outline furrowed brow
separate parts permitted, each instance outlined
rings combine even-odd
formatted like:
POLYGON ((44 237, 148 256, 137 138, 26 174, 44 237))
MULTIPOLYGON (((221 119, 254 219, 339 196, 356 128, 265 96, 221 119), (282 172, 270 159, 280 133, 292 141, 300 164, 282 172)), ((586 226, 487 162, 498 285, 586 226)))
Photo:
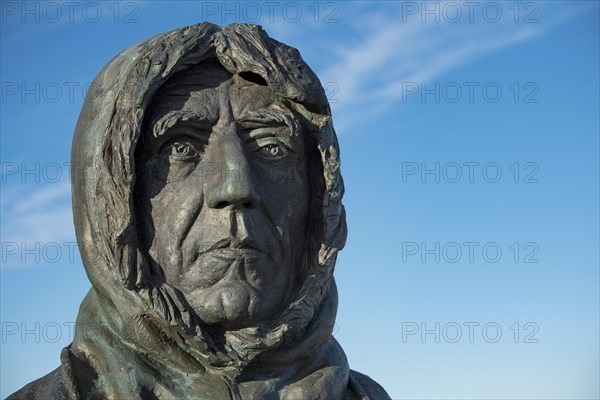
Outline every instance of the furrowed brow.
POLYGON ((188 110, 184 111, 179 110, 175 111, 170 111, 154 121, 152 132, 153 137, 157 138, 162 135, 175 125, 181 123, 188 122, 191 124, 201 127, 206 127, 213 126, 217 122, 215 116, 210 116, 202 110, 188 110))
POLYGON ((299 136, 301 128, 291 112, 281 109, 266 109, 259 111, 249 111, 236 121, 240 127, 249 129, 267 127, 285 126, 289 128, 290 136, 299 136))

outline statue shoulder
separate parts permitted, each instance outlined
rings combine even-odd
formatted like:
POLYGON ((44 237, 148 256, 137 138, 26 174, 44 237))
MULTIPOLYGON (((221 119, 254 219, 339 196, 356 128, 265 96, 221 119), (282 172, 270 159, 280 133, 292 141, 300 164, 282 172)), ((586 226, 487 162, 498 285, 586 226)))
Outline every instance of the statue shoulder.
POLYGON ((69 347, 63 349, 61 353, 61 365, 50 373, 28 384, 13 394, 8 396, 6 400, 70 400, 78 398, 77 390, 73 374, 73 370, 70 359, 70 352, 69 347))
POLYGON ((350 369, 350 373, 347 392, 345 400, 390 400, 390 397, 381 385, 380 385, 368 376, 356 371, 350 369))
POLYGON ((63 380, 62 366, 44 376, 28 384, 16 392, 9 396, 8 396, 6 400, 21 400, 56 399, 58 400, 69 399, 68 393, 65 389, 65 386, 63 380))

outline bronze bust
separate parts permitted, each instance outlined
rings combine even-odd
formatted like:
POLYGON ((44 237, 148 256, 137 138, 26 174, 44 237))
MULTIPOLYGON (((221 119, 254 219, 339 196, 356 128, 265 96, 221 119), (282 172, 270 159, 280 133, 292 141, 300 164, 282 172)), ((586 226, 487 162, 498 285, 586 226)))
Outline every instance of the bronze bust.
POLYGON ((258 25, 233 24, 223 28, 204 22, 155 36, 122 51, 101 70, 89 91, 76 128, 72 150, 73 213, 79 248, 92 288, 80 307, 73 343, 62 351, 60 367, 8 397, 13 399, 389 399, 384 389, 365 375, 350 370, 344 352, 332 335, 337 307, 337 293, 333 273, 337 252, 344 247, 346 232, 339 150, 328 102, 320 82, 295 49, 271 39, 258 25))

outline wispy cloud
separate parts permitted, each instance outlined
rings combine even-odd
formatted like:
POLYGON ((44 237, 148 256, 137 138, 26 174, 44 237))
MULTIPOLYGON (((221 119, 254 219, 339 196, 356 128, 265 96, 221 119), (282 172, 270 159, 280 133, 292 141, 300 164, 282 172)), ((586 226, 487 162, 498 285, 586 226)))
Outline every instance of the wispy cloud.
POLYGON ((336 94, 337 103, 332 104, 338 125, 351 126, 358 120, 383 110, 382 104, 392 104, 403 96, 403 83, 410 82, 420 83, 437 79, 447 72, 468 64, 483 56, 532 39, 543 34, 554 25, 580 14, 590 6, 571 7, 566 15, 559 7, 545 9, 544 18, 535 23, 515 23, 511 14, 495 23, 483 20, 471 22, 465 17, 457 23, 445 21, 435 22, 431 16, 424 23, 419 15, 412 15, 409 19, 399 3, 391 2, 389 7, 371 13, 363 9, 362 25, 355 27, 366 34, 333 47, 332 53, 338 55, 333 63, 319 74, 323 82, 334 82, 339 90, 336 94))
POLYGON ((14 204, 14 211, 18 213, 25 213, 36 209, 45 208, 52 202, 56 200, 70 199, 71 188, 69 182, 64 180, 56 184, 52 184, 21 199, 18 203, 14 204))
MULTIPOLYGON (((2 247, 2 267, 39 265, 39 260, 44 258, 44 250, 51 246, 55 249, 76 242, 72 220, 71 199, 70 185, 67 180, 51 184, 48 184, 41 188, 30 188, 37 185, 17 184, 10 187, 2 186, 2 223, 1 227, 2 247), (31 254, 35 251, 39 254, 31 254)), ((54 253, 45 257, 49 259, 55 257, 54 253)))

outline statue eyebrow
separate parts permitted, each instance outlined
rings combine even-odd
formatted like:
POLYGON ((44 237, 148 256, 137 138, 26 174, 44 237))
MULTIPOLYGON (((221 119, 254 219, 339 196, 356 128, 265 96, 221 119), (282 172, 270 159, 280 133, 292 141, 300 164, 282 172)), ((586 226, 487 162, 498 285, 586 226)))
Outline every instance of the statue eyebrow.
POLYGON ((186 110, 184 111, 179 110, 175 111, 171 111, 154 121, 152 130, 152 134, 155 139, 165 134, 169 129, 178 124, 183 123, 188 123, 191 125, 195 125, 199 127, 210 127, 216 124, 217 120, 216 116, 209 116, 205 113, 201 112, 201 110, 186 110))
POLYGON ((251 128, 271 127, 284 126, 289 127, 284 121, 276 119, 269 119, 265 118, 263 119, 245 118, 243 119, 239 119, 236 121, 238 126, 244 128, 253 129, 251 128))
POLYGON ((244 141, 246 143, 250 143, 264 138, 275 137, 285 144, 289 149, 293 149, 293 138, 290 132, 289 128, 285 125, 271 125, 270 127, 274 128, 279 127, 284 127, 288 129, 269 129, 268 130, 269 126, 263 126, 248 132, 243 136, 245 136, 244 141))
POLYGON ((279 110, 275 110, 267 109, 268 110, 255 111, 249 112, 241 118, 236 121, 237 125, 248 130, 244 136, 244 141, 248 143, 261 138, 268 137, 277 137, 289 148, 291 148, 293 140, 298 137, 297 127, 292 116, 279 110), (286 128, 284 129, 278 129, 268 130, 268 128, 286 128))
POLYGON ((291 112, 280 108, 274 109, 270 108, 259 111, 250 111, 237 120, 237 124, 241 127, 250 129, 254 128, 271 127, 289 127, 289 132, 288 136, 293 137, 299 136, 301 131, 300 125, 298 123, 291 112))

